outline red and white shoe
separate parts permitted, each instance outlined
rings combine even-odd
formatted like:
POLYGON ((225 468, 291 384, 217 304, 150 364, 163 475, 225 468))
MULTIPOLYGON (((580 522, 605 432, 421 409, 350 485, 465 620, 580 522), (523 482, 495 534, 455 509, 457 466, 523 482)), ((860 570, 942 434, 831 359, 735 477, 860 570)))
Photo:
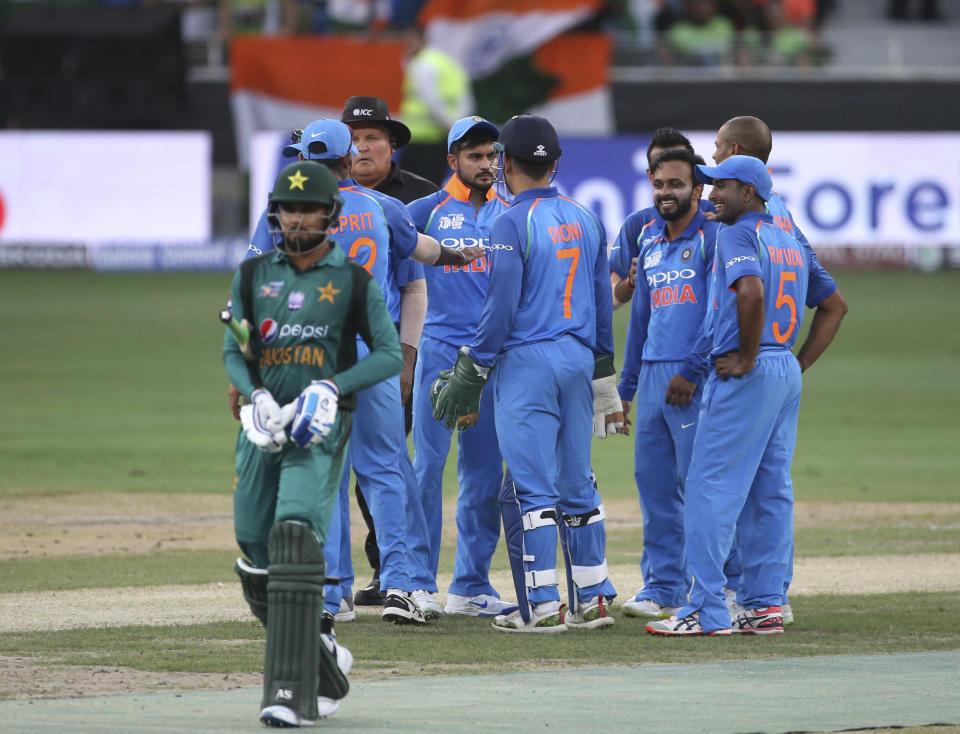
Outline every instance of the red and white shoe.
POLYGON ((733 621, 733 631, 738 634, 757 634, 764 635, 784 633, 782 610, 780 606, 770 606, 765 608, 745 609, 736 616, 733 621))

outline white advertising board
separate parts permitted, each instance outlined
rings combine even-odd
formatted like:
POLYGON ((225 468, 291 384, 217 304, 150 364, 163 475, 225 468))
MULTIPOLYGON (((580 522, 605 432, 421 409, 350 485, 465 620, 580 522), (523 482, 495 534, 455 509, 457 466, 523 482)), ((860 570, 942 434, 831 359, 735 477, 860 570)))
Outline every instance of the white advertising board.
POLYGON ((212 141, 207 131, 171 132, 135 132, 1 131, 0 136, 0 244, 122 242, 126 244, 154 244, 208 241, 211 236, 211 203, 212 141))
MULTIPOLYGON (((960 133, 778 133, 774 130, 772 151, 768 163, 776 190, 786 202, 797 223, 814 246, 960 245, 960 133)), ((696 150, 712 165, 710 158, 715 148, 713 132, 690 135, 696 150)))

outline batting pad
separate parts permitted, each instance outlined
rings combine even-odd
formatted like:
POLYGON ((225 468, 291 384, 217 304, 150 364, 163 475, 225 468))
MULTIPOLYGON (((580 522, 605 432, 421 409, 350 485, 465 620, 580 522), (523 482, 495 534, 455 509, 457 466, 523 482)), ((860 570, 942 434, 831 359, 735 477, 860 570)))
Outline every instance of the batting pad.
POLYGON ((310 528, 297 522, 279 522, 272 527, 269 538, 270 561, 267 594, 269 608, 262 707, 284 706, 296 712, 303 719, 312 721, 317 718, 317 694, 320 668, 320 622, 323 609, 325 570, 322 544, 310 528))

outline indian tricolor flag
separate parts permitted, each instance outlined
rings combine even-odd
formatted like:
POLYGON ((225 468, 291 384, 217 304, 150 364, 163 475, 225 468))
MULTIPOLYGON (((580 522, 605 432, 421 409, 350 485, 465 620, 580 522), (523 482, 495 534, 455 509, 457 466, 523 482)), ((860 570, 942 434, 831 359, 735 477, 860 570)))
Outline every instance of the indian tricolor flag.
POLYGON ((612 99, 608 75, 613 44, 605 33, 567 32, 603 8, 603 0, 428 0, 417 19, 425 26, 428 43, 457 58, 472 76, 479 115, 501 122, 515 114, 527 112, 541 115, 551 120, 562 134, 605 135, 614 131, 612 99))
POLYGON ((250 139, 255 131, 302 128, 314 120, 322 118, 339 119, 346 98, 356 95, 378 96, 386 100, 392 114, 400 108, 404 47, 400 41, 367 40, 346 36, 306 36, 284 37, 247 36, 236 39, 231 46, 231 98, 238 149, 238 159, 242 168, 247 166, 250 139))
MULTIPOLYGON (((604 135, 614 132, 613 109, 608 74, 613 44, 605 34, 569 31, 601 10, 603 0, 428 0, 418 17, 426 29, 428 42, 458 59, 471 75, 478 114, 500 124, 519 113, 535 113, 549 118, 561 134, 604 135)), ((394 115, 400 110, 405 46, 399 41, 341 36, 305 36, 283 37, 250 36, 237 38, 231 46, 231 92, 240 167, 247 168, 250 139, 255 131, 300 128, 321 117, 339 118, 345 100, 354 94, 383 97, 394 115)))

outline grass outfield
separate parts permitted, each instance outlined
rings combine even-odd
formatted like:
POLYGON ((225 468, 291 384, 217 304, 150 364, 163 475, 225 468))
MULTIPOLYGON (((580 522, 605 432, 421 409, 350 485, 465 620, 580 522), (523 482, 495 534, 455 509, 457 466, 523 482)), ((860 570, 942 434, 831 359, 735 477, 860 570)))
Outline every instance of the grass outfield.
MULTIPOLYGON (((0 305, 8 316, 4 326, 7 348, 0 363, 4 419, 0 424, 0 515, 30 499, 116 492, 230 497, 233 477, 233 444, 237 428, 226 409, 226 379, 220 359, 222 327, 215 319, 228 291, 230 274, 99 274, 87 272, 0 271, 0 305)), ((806 376, 794 475, 797 499, 823 510, 797 526, 797 560, 849 556, 960 553, 960 509, 954 504, 899 515, 895 504, 880 512, 830 514, 835 503, 960 503, 960 389, 956 380, 960 338, 955 322, 960 273, 839 273, 837 278, 851 308, 836 343, 806 376)), ((337 628, 358 659, 357 674, 363 677, 502 671, 510 659, 540 669, 647 662, 699 662, 724 659, 960 649, 958 593, 925 593, 920 624, 916 594, 851 594, 795 597, 798 623, 776 640, 670 641, 639 635, 640 623, 626 618, 591 642, 589 657, 575 634, 550 643, 496 634, 481 620, 444 619, 424 630, 395 628, 368 616, 337 628)), ((253 621, 198 625, 5 633, 0 638, 0 659, 11 656, 43 665, 111 665, 140 670, 227 673, 260 671, 263 631, 253 621)), ((235 582, 230 563, 236 552, 229 543, 214 549, 47 556, 0 561, 0 593, 185 583, 235 582)), ((632 441, 618 437, 593 444, 603 497, 626 502, 635 497, 632 475, 632 441)), ((609 562, 636 564, 640 547, 638 527, 610 522, 609 562)), ((450 538, 445 538, 440 570, 450 573, 453 561, 450 538)), ((0 698, 16 695, 16 684, 0 675, 0 698)), ((445 495, 452 501, 457 487, 449 461, 445 495)), ((618 352, 625 327, 626 311, 616 312, 618 352)), ((358 581, 367 580, 356 554, 358 581)), ((493 568, 507 568, 501 552, 493 568)))
MULTIPOLYGON (((0 429, 0 496, 98 490, 204 493, 229 492, 232 485, 232 448, 236 427, 226 410, 226 379, 220 359, 222 327, 214 316, 226 300, 230 274, 102 274, 87 272, 0 271, 0 306, 8 316, 4 328, 7 346, 0 370, 4 393, 4 420, 0 429)), ((871 501, 947 501, 960 499, 957 480, 960 397, 955 365, 960 353, 960 331, 954 326, 960 273, 849 273, 837 277, 851 308, 835 344, 806 376, 794 476, 797 499, 871 501)), ((617 437, 594 444, 604 496, 632 497, 632 457, 628 439, 617 437)), ((623 308, 615 314, 619 353, 628 314, 623 308)), ((452 472, 448 472, 447 493, 456 492, 452 472)))

